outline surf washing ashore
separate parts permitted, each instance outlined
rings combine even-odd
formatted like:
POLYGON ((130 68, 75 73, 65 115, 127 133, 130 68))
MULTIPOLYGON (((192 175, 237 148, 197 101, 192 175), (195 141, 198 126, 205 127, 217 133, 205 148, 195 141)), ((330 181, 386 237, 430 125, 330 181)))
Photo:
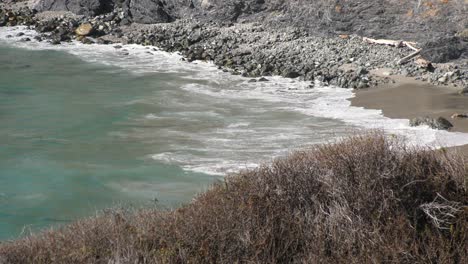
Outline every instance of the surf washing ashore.
MULTIPOLYGON (((0 149, 0 240, 14 239, 48 227, 60 226, 110 207, 148 207, 150 216, 168 220, 151 209, 179 208, 183 204, 190 204, 172 212, 176 218, 187 208, 198 208, 205 197, 223 197, 224 189, 212 183, 224 181, 224 176, 234 174, 239 177, 225 183, 241 193, 243 176, 253 180, 259 175, 274 177, 278 171, 267 172, 264 165, 274 160, 278 168, 289 162, 302 168, 296 160, 301 154, 288 155, 294 151, 377 130, 402 140, 407 147, 452 148, 467 154, 468 137, 468 65, 465 54, 466 36, 459 30, 450 48, 421 38, 419 53, 426 57, 413 58, 412 44, 402 41, 396 46, 370 44, 350 29, 334 35, 324 34, 322 25, 310 32, 291 22, 287 27, 275 26, 266 10, 244 7, 237 18, 222 22, 216 1, 209 10, 212 20, 198 12, 198 2, 190 9, 178 9, 179 1, 175 1, 170 9, 162 1, 148 14, 139 7, 141 1, 118 1, 95 10, 83 3, 78 11, 68 4, 62 7, 59 1, 11 1, 0 6, 0 149), (396 63, 410 54, 409 63, 396 63), (182 14, 190 14, 192 19, 178 18, 182 14), (208 194, 196 195, 209 188, 208 194), (261 23, 255 14, 266 19, 261 23)), ((419 165, 424 163, 418 156, 391 139, 388 144, 378 135, 324 148, 331 154, 325 158, 317 148, 313 158, 303 158, 313 164, 319 160, 333 160, 335 149, 357 160, 367 141, 377 146, 368 152, 393 160, 407 157, 419 165), (348 152, 348 147, 359 149, 357 153, 348 152)), ((421 209, 432 200, 462 211, 462 191, 452 194, 444 189, 442 196, 432 197, 438 191, 431 189, 421 209)), ((180 248, 175 252, 157 252, 155 260, 188 260, 180 248)), ((132 222, 125 211, 111 211, 112 221, 119 217, 132 222)), ((401 181, 391 188, 405 188, 417 178, 401 181)), ((455 162, 442 160, 429 174, 455 162)), ((85 248, 84 253, 75 259, 96 258, 85 248)), ((359 33, 378 41, 381 36, 364 31, 359 33)), ((205 217, 203 208, 194 214, 188 209, 190 217, 205 217)), ((429 164, 438 164, 439 156, 428 155, 429 164)), ((454 175, 446 176, 460 182, 457 164, 454 175)), ((344 215, 351 215, 344 208, 333 207, 344 215)), ((405 172, 406 163, 394 165, 405 172)), ((274 192, 282 197, 281 188, 274 192)), ((342 205, 344 200, 332 200, 342 205)), ((261 176, 256 183, 262 186, 261 176)))

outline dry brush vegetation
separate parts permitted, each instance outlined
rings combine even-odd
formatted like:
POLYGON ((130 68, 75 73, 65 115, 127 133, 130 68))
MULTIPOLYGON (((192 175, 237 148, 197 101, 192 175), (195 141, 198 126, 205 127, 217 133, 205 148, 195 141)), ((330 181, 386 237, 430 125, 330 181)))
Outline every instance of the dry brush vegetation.
POLYGON ((341 143, 324 145, 297 152, 275 161, 270 165, 232 175, 197 197, 192 203, 172 211, 145 210, 136 212, 112 211, 99 216, 79 221, 60 229, 46 232, 0 245, 0 262, 11 263, 468 263, 468 207, 467 172, 463 159, 443 151, 433 151, 405 146, 398 140, 377 134, 351 138, 341 143))

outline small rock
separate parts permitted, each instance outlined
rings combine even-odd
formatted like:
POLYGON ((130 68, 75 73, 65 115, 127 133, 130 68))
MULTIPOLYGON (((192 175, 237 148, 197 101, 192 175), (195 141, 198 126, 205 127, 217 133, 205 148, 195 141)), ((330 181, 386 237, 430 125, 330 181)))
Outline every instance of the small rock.
POLYGON ((290 70, 284 70, 282 74, 283 77, 288 78, 296 78, 300 76, 300 74, 298 72, 290 70))
POLYGON ((341 39, 349 39, 349 35, 345 34, 342 34, 338 35, 341 39))
POLYGON ((266 78, 265 77, 261 77, 258 81, 259 82, 267 82, 270 81, 266 78))
POLYGON ((110 42, 110 41, 100 38, 98 38, 97 41, 98 44, 109 44, 110 42))
POLYGON ((53 45, 57 45, 61 44, 60 40, 58 39, 53 39, 49 42, 53 45))
POLYGON ((368 84, 362 81, 360 81, 357 86, 357 89, 362 89, 370 87, 368 85, 368 84))
POLYGON ((466 87, 461 90, 459 92, 460 95, 468 95, 468 87, 466 87))
POLYGON ((94 44, 94 41, 89 38, 85 37, 80 40, 83 44, 94 44))
POLYGON ((130 25, 131 23, 131 22, 128 18, 124 18, 120 21, 120 25, 123 26, 130 25))
POLYGON ((356 71, 357 75, 364 75, 370 72, 366 69, 367 68, 361 67, 359 69, 358 67, 357 73, 356 71))
POLYGON ((439 82, 444 83, 447 81, 447 78, 444 74, 444 76, 438 79, 439 82))
POLYGON ((252 83, 254 83, 258 81, 255 79, 251 79, 247 82, 252 83))

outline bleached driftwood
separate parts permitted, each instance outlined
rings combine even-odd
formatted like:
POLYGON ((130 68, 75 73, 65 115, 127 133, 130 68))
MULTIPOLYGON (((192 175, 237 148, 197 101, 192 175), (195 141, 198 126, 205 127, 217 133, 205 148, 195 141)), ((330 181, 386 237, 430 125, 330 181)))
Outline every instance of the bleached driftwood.
POLYGON ((413 50, 414 50, 414 52, 404 57, 397 61, 398 64, 403 64, 407 62, 418 55, 421 51, 423 49, 420 49, 414 46, 418 43, 413 42, 403 41, 394 40, 382 39, 375 39, 364 37, 363 40, 365 42, 371 44, 385 45, 397 47, 405 47, 405 46, 413 50))
POLYGON ((365 42, 371 44, 387 45, 397 47, 402 47, 403 45, 403 41, 390 40, 384 39, 375 39, 364 37, 363 40, 365 42))
POLYGON ((419 55, 419 54, 421 50, 420 48, 419 50, 417 50, 407 56, 404 57, 399 60, 398 61, 397 63, 401 65, 402 64, 406 63, 407 62, 418 55, 419 55))
POLYGON ((416 51, 420 50, 418 51, 422 50, 417 48, 414 46, 418 43, 413 42, 410 42, 404 41, 402 42, 404 46, 408 47, 413 50, 416 51))

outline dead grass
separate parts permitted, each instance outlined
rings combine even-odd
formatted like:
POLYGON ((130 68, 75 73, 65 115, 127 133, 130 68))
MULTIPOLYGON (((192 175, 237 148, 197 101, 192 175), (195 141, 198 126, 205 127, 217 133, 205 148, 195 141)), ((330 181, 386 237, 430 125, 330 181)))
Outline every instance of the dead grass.
POLYGON ((377 134, 352 138, 339 144, 330 144, 299 152, 254 170, 246 171, 227 177, 225 181, 216 184, 190 204, 174 211, 145 210, 136 212, 113 210, 99 216, 76 222, 66 227, 0 245, 0 262, 11 263, 468 263, 468 210, 467 171, 462 159, 442 151, 432 151, 405 146, 400 141, 377 134))

